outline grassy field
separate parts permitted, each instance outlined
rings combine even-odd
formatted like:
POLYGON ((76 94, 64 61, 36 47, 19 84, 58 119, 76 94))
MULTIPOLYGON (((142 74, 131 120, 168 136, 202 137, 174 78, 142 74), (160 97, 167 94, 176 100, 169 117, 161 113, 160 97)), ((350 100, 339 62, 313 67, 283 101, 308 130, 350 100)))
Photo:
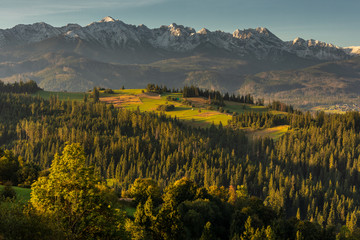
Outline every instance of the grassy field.
POLYGON ((203 107, 197 105, 193 107, 182 103, 182 93, 171 93, 157 94, 143 93, 143 90, 139 89, 127 89, 125 90, 118 90, 114 91, 114 94, 109 94, 101 93, 100 97, 102 101, 108 102, 107 98, 112 101, 115 106, 133 110, 138 108, 142 111, 156 111, 157 107, 161 105, 171 104, 175 106, 175 110, 164 112, 168 115, 172 117, 176 117, 182 120, 186 123, 190 124, 194 126, 206 127, 213 123, 217 125, 221 123, 226 126, 228 122, 231 118, 230 114, 223 113, 213 110, 208 110, 203 107), (168 95, 179 100, 177 101, 168 101, 167 99, 168 95), (137 99, 133 99, 135 95, 139 101, 137 99))
MULTIPOLYGON (((192 106, 186 105, 181 102, 183 99, 181 93, 168 93, 158 94, 144 93, 144 90, 140 89, 127 89, 123 90, 114 90, 114 94, 108 94, 101 92, 101 101, 113 103, 116 106, 134 110, 138 108, 142 111, 155 111, 159 105, 171 104, 175 106, 175 110, 164 112, 171 117, 176 117, 194 126, 206 127, 212 124, 218 125, 222 122, 222 125, 227 125, 228 121, 232 119, 232 113, 235 112, 240 114, 246 112, 269 112, 268 108, 264 106, 259 106, 247 104, 225 101, 224 113, 217 111, 214 106, 212 106, 213 110, 207 108, 211 105, 207 104, 207 99, 201 98, 185 98, 192 102, 192 106), (167 101, 168 96, 179 100, 177 101, 167 101)), ((274 114, 285 114, 287 113, 276 111, 269 111, 274 114)))
POLYGON ((250 137, 255 138, 265 137, 267 136, 275 140, 277 140, 284 134, 289 131, 289 125, 283 125, 281 126, 277 126, 275 127, 258 130, 249 129, 249 128, 244 130, 248 133, 248 134, 250 137))
MULTIPOLYGON (((26 202, 30 200, 30 197, 31 189, 28 188, 14 187, 13 188, 15 191, 17 195, 16 199, 19 201, 26 202)), ((0 190, 1 190, 5 187, 2 185, 0 185, 0 190)))
POLYGON ((135 211, 136 213, 136 208, 131 206, 124 206, 123 208, 125 211, 127 216, 130 217, 134 217, 135 211))
POLYGON ((110 94, 101 92, 100 97, 101 101, 114 104, 114 106, 129 109, 134 110, 138 108, 142 111, 157 111, 157 106, 162 105, 171 104, 175 106, 175 110, 164 112, 168 115, 172 117, 176 117, 182 120, 187 123, 197 126, 202 126, 204 127, 212 123, 219 124, 220 120, 224 126, 231 117, 227 113, 220 116, 219 112, 215 111, 211 111, 199 108, 189 106, 181 103, 182 98, 182 94, 178 93, 165 93, 163 94, 147 93, 142 89, 127 89, 123 90, 115 90, 114 94, 110 94), (179 100, 177 101, 169 101, 165 99, 170 96, 179 100))
POLYGON ((225 101, 226 107, 225 105, 224 110, 227 110, 231 112, 241 113, 248 112, 268 112, 269 110, 267 107, 263 106, 258 106, 247 104, 240 103, 234 102, 225 101))
MULTIPOLYGON (((226 106, 225 105, 224 110, 230 113, 221 113, 213 109, 208 109, 209 104, 205 103, 207 99, 197 98, 188 98, 193 103, 193 107, 182 103, 181 100, 183 99, 181 93, 170 93, 156 94, 146 93, 144 89, 126 89, 122 90, 113 90, 114 94, 104 93, 104 91, 100 91, 100 100, 104 102, 111 103, 115 106, 133 110, 138 108, 142 111, 155 111, 159 105, 171 104, 175 106, 175 109, 164 113, 172 117, 176 117, 182 120, 186 123, 194 126, 207 127, 213 123, 217 125, 221 123, 226 126, 231 118, 231 112, 242 113, 250 111, 259 112, 266 112, 270 110, 263 106, 257 106, 232 102, 225 102, 226 106), (169 96, 179 99, 177 101, 168 101, 165 99, 169 96)), ((83 101, 85 94, 91 95, 88 93, 58 92, 39 91, 32 96, 39 96, 45 99, 50 99, 50 97, 55 95, 61 100, 83 101)))
MULTIPOLYGON (((116 107, 134 110, 138 108, 142 111, 157 111, 157 107, 160 105, 174 105, 174 110, 163 112, 167 115, 183 120, 185 124, 188 124, 197 127, 207 127, 212 124, 219 125, 220 123, 225 126, 232 117, 233 112, 240 114, 246 112, 270 112, 274 114, 287 114, 283 112, 271 111, 266 107, 226 101, 225 102, 224 112, 220 112, 215 109, 216 107, 208 104, 206 98, 186 98, 193 104, 190 106, 183 103, 183 98, 181 93, 166 93, 160 94, 152 93, 148 93, 143 89, 124 89, 122 90, 114 90, 112 94, 100 91, 100 101, 113 104, 116 107), (166 99, 169 97, 177 99, 176 101, 170 101, 166 99)), ((85 94, 91 95, 88 93, 55 92, 40 91, 32 95, 39 96, 45 99, 50 99, 51 95, 56 95, 61 100, 83 101, 85 94)), ((280 126, 279 128, 252 131, 247 131, 256 137, 259 136, 266 135, 276 139, 286 132, 287 127, 280 126)))

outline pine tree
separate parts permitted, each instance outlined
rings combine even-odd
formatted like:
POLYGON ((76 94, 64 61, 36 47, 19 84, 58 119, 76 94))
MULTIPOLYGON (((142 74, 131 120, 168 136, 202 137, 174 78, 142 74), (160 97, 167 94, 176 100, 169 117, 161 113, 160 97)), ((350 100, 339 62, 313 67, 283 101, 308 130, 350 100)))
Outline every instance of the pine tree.
POLYGON ((99 89, 95 87, 94 88, 92 94, 93 102, 99 102, 100 92, 99 94, 99 89))

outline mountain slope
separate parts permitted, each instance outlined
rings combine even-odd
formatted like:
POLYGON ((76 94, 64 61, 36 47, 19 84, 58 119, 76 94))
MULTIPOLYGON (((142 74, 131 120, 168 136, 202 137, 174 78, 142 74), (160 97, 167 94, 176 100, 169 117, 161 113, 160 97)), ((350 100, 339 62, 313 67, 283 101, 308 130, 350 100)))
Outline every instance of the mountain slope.
POLYGON ((264 72, 247 76, 245 83, 239 88, 238 92, 244 92, 251 93, 257 96, 274 99, 279 99, 301 107, 309 107, 320 104, 343 103, 350 103, 348 102, 360 103, 360 57, 348 60, 329 62, 298 70, 274 71, 264 72))
MULTIPOLYGON (((167 84, 169 79, 179 80, 179 84, 186 78, 184 72, 179 70, 171 71, 165 71, 158 67, 154 67, 146 65, 121 65, 101 62, 84 58, 80 55, 61 52, 57 52, 44 55, 33 59, 15 63, 0 63, 0 78, 6 82, 22 81, 26 81, 31 79, 39 82, 39 86, 45 89, 50 89, 54 91, 68 90, 69 91, 85 91, 91 89, 95 86, 100 86, 112 88, 119 88, 124 85, 128 87, 137 88, 141 88, 154 81, 160 84, 167 84)), ((181 87, 178 84, 176 87, 181 87)))
POLYGON ((206 29, 202 29, 196 32, 194 28, 181 26, 174 23, 168 26, 161 26, 160 28, 150 29, 143 25, 136 26, 127 24, 119 20, 115 20, 110 17, 107 17, 98 22, 94 22, 84 27, 75 24, 71 24, 59 28, 53 27, 45 23, 37 23, 30 25, 18 25, 11 29, 0 30, 0 49, 13 49, 17 47, 49 40, 60 40, 69 43, 76 43, 76 46, 81 48, 79 42, 88 46, 105 49, 130 51, 137 53, 146 49, 159 51, 158 54, 161 55, 168 53, 178 53, 182 54, 200 50, 205 48, 215 48, 228 53, 235 57, 253 57, 257 59, 278 59, 287 54, 293 54, 302 58, 322 60, 329 60, 346 59, 350 57, 350 53, 348 49, 344 49, 333 45, 313 40, 306 41, 302 39, 298 38, 291 42, 284 42, 272 33, 267 28, 261 28, 241 30, 237 29, 232 34, 219 31, 212 32, 206 29))
POLYGON ((353 57, 360 53, 357 47, 342 48, 334 45, 314 40, 305 40, 300 38, 287 42, 282 40, 265 28, 236 30, 232 33, 202 29, 198 31, 190 27, 174 24, 151 29, 143 25, 135 26, 107 17, 100 21, 84 26, 69 24, 63 27, 54 27, 44 23, 37 23, 30 25, 18 25, 13 28, 0 31, 0 79, 9 82, 31 79, 35 80, 45 90, 85 91, 95 86, 118 88, 124 85, 128 88, 142 88, 149 82, 166 85, 170 88, 193 84, 201 87, 233 92, 238 89, 243 93, 250 93, 277 98, 281 97, 291 101, 291 96, 312 95, 316 92, 323 96, 345 94, 357 94, 359 88, 356 84, 356 68, 348 70, 350 62, 356 62, 353 57), (331 65, 326 65, 331 61, 339 61, 331 65))

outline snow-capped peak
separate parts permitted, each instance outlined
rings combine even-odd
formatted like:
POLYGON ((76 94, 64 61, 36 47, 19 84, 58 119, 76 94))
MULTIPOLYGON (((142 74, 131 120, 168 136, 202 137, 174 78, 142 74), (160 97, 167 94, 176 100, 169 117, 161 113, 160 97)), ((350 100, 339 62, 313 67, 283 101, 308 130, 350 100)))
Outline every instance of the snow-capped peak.
POLYGON ((297 37, 291 43, 292 45, 303 46, 309 47, 314 46, 324 47, 335 48, 340 48, 332 44, 323 42, 318 40, 311 39, 309 40, 305 40, 301 38, 297 37))
POLYGON ((205 35, 211 32, 207 29, 205 28, 203 28, 196 33, 200 34, 205 35))
POLYGON ((183 26, 179 26, 175 23, 173 23, 169 25, 169 28, 176 28, 181 27, 183 26))
POLYGON ((305 43, 305 40, 299 37, 298 37, 294 39, 292 43, 292 45, 301 45, 305 43))
POLYGON ((360 55, 360 46, 349 46, 351 47, 346 47, 344 48, 349 54, 354 55, 360 55))
POLYGON ((94 22, 84 27, 76 24, 70 24, 66 26, 58 28, 53 27, 45 23, 37 23, 30 25, 18 25, 12 29, 0 30, 0 48, 4 48, 8 46, 18 46, 41 41, 51 38, 64 36, 66 40, 78 39, 107 48, 122 48, 135 49, 149 46, 153 48, 179 52, 191 51, 197 48, 202 49, 203 46, 214 46, 219 49, 223 49, 239 56, 255 56, 259 59, 264 59, 267 57, 276 56, 286 53, 294 54, 299 57, 326 60, 346 59, 355 54, 360 54, 360 47, 341 48, 334 45, 314 40, 305 40, 301 38, 297 38, 292 41, 284 42, 266 28, 259 27, 255 29, 234 30, 233 34, 217 31, 212 32, 204 28, 197 32, 192 28, 174 23, 168 26, 164 25, 159 28, 150 29, 143 25, 136 26, 127 24, 108 16, 98 22, 94 22))
POLYGON ((270 33, 270 32, 267 28, 259 27, 255 29, 257 30, 256 31, 262 34, 264 34, 269 35, 270 33))
POLYGON ((113 18, 109 16, 105 17, 99 22, 114 22, 117 21, 113 18))
POLYGON ((345 59, 349 57, 349 53, 343 48, 331 44, 316 40, 312 39, 308 40, 303 39, 298 37, 292 41, 286 43, 289 50, 294 53, 298 56, 304 58, 313 58, 323 60, 336 60, 345 59))

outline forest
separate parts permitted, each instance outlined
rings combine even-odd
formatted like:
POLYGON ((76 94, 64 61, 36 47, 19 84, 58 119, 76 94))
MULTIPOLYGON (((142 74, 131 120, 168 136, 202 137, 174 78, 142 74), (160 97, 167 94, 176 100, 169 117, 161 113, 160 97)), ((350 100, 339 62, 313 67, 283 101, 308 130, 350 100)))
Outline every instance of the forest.
MULTIPOLYGON (((51 232, 56 239, 85 239, 82 230, 92 234, 94 239, 314 239, 360 239, 358 224, 360 195, 359 191, 360 169, 360 115, 357 111, 344 114, 304 113, 275 102, 272 107, 284 110, 284 114, 278 115, 267 113, 247 113, 235 115, 226 127, 213 125, 207 128, 196 128, 161 113, 133 111, 113 107, 90 98, 83 101, 61 101, 54 97, 49 100, 18 93, 1 92, 0 100, 0 182, 32 188, 31 207, 22 205, 9 209, 0 204, 0 220, 8 219, 1 229, 5 239, 17 239, 6 231, 8 225, 22 223, 24 234, 33 234, 25 229, 36 228, 38 233, 51 232), (71 186, 93 186, 95 196, 86 207, 81 199, 89 199, 90 192, 77 197, 81 207, 72 206, 78 211, 88 208, 95 209, 119 198, 132 198, 137 208, 134 217, 127 217, 109 207, 109 211, 95 211, 68 231, 61 230, 68 227, 72 216, 57 213, 74 195, 65 196, 54 208, 49 200, 55 197, 46 195, 42 189, 50 188, 64 177, 64 172, 59 172, 55 165, 83 169, 70 176, 80 182, 71 186), (246 127, 261 128, 289 124, 290 130, 277 141, 267 138, 249 139, 242 128, 246 127), (72 159, 74 154, 83 160, 80 165, 59 162, 72 159), (104 220, 111 223, 105 234, 104 220), (109 189, 104 182, 109 180, 113 183, 109 189), (88 176, 88 182, 82 182, 83 176, 88 176), (49 218, 65 221, 45 221, 49 218), (103 182, 100 187, 94 182, 103 182), (14 218, 5 218, 11 214, 14 218)), ((42 239, 34 235, 32 239, 42 239)))

